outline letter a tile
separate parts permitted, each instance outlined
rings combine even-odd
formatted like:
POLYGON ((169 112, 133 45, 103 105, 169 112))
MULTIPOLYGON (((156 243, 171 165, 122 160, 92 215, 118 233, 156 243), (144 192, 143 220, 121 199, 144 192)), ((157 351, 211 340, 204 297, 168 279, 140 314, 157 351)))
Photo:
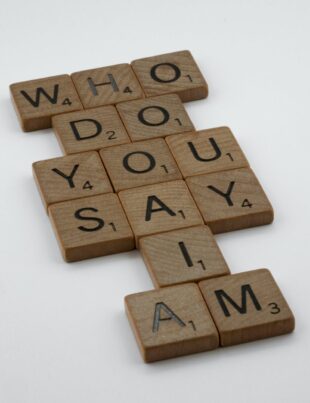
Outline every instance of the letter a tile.
POLYGON ((214 320, 220 335, 220 342, 221 346, 227 346, 284 334, 294 331, 294 317, 289 307, 269 270, 265 269, 255 270, 203 281, 199 283, 200 288, 214 320))
POLYGON ((51 119, 53 115, 70 112, 83 109, 77 93, 72 81, 69 75, 61 75, 51 77, 22 82, 11 84, 10 89, 13 103, 23 131, 32 131, 51 127, 51 119))
POLYGON ((213 233, 219 233, 268 224, 273 221, 273 209, 262 188, 254 174, 250 168, 244 168, 203 175, 194 176, 186 179, 187 184, 202 215, 206 224, 210 227, 213 233))
POLYGON ((45 209, 51 204, 63 201, 69 200, 106 193, 113 192, 113 190, 108 177, 99 156, 97 152, 89 152, 40 161, 33 163, 33 172, 45 209))
POLYGON ((53 204, 49 208, 49 215, 63 255, 64 259, 69 262, 128 251, 134 249, 134 237, 118 198, 116 194, 110 193, 108 194, 90 197, 53 204))
POLYGON ((182 51, 145 58, 133 61, 132 66, 138 78, 147 97, 173 93, 178 94, 183 102, 193 101, 207 97, 208 93, 208 89, 207 84, 198 67, 192 55, 188 50, 182 51))
POLYGON ((143 358, 147 362, 151 362, 214 349, 218 347, 219 342, 217 330, 199 290, 198 286, 194 284, 185 284, 163 289, 144 292, 130 295, 125 298, 125 306, 129 321, 135 336, 143 358))
POLYGON ((85 109, 101 106, 115 104, 119 102, 127 101, 145 97, 139 83, 129 64, 119 64, 105 67, 82 71, 73 73, 71 76, 85 109))
POLYGON ((130 142, 128 135, 115 107, 111 106, 100 107, 91 109, 54 116, 52 119, 52 125, 61 148, 64 154, 71 154, 89 151, 97 150, 130 142))
POLYGON ((241 149, 229 128, 225 127, 211 129, 185 134, 170 136, 166 138, 167 143, 178 164, 183 176, 187 177, 196 175, 222 171, 238 168, 248 167, 249 165, 241 149))
POLYGON ((121 191, 119 195, 121 201, 136 238, 136 244, 138 245, 140 237, 168 231, 176 229, 190 227, 203 224, 202 218, 184 181, 178 180, 121 191))

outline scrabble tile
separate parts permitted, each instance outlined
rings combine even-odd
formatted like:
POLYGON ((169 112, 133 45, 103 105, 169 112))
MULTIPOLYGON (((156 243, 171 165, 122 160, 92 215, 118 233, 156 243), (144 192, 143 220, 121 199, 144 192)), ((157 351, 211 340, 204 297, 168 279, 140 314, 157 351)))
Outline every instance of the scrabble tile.
POLYGON ((145 97, 139 83, 129 64, 119 64, 116 65, 82 71, 73 73, 71 76, 83 105, 86 109, 100 106, 109 105, 124 101, 127 101, 145 97))
POLYGON ((112 148, 101 150, 100 154, 112 182, 114 188, 117 192, 124 189, 156 183, 169 181, 183 178, 173 157, 172 156, 167 145, 163 139, 155 139, 146 141, 117 146, 112 148))
POLYGON ((179 180, 166 183, 160 183, 122 191, 118 194, 136 238, 136 244, 139 245, 139 238, 145 236, 177 229, 203 224, 202 218, 184 181, 179 180))
POLYGON ((32 131, 51 127, 51 117, 56 114, 60 114, 83 109, 77 93, 69 75, 61 75, 39 79, 15 83, 10 86, 12 101, 22 128, 25 131, 32 131))
POLYGON ((178 95, 174 94, 165 95, 127 102, 124 102, 116 105, 118 111, 125 125, 129 135, 133 141, 147 140, 158 137, 164 137, 173 134, 186 132, 195 130, 193 125, 178 95))
POLYGON ((62 253, 65 260, 69 262, 132 250, 135 247, 133 234, 129 225, 127 219, 116 194, 110 193, 108 194, 100 195, 73 200, 54 204, 49 207, 49 215, 62 253))
POLYGON ((213 233, 220 233, 267 224, 273 222, 273 209, 262 188, 250 167, 233 170, 191 177, 186 179, 187 184, 202 215, 206 224, 210 227, 213 233))
POLYGON ((230 274, 229 269, 210 229, 206 226, 198 226, 196 227, 182 229, 145 237, 140 239, 140 250, 155 287, 164 287, 183 283, 200 281, 206 279, 220 276, 230 274))
POLYGON ((238 344, 292 332, 294 328, 294 317, 289 307, 269 270, 265 269, 260 269, 204 281, 199 283, 203 295, 205 299, 220 335, 220 342, 221 346, 226 346, 238 344))
POLYGON ((105 193, 114 192, 97 151, 68 156, 40 161, 33 163, 33 174, 44 205, 46 209, 51 204, 63 201, 105 193))
POLYGON ((241 149, 229 128, 225 127, 210 129, 186 134, 170 136, 166 138, 167 143, 173 155, 176 160, 183 175, 185 177, 239 168, 248 167, 249 165, 241 149))
POLYGON ((218 332, 196 284, 185 284, 158 290, 154 290, 130 295, 125 297, 125 308, 129 321, 134 333, 143 358, 147 362, 151 362, 194 353, 216 349, 219 344, 218 332))
POLYGON ((98 150, 104 148, 131 142, 115 107, 111 106, 107 106, 54 116, 52 119, 52 125, 61 148, 64 154, 71 154, 88 151, 98 150))
POLYGON ((139 59, 132 62, 132 67, 138 78, 147 97, 171 93, 175 93, 179 95, 182 101, 186 102, 204 98, 208 96, 208 89, 207 84, 198 67, 190 52, 186 50, 177 52, 139 59))

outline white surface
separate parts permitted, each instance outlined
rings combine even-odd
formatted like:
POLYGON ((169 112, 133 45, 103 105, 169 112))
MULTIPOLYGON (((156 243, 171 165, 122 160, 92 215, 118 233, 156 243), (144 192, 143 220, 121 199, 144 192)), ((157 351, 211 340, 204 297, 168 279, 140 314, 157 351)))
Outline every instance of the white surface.
POLYGON ((310 318, 309 311, 309 126, 310 60, 309 56, 310 12, 309 1, 205 1, 74 1, 54 0, 49 2, 1 0, 0 5, 0 38, 1 60, 0 93, 1 232, 0 307, 0 403, 116 403, 199 402, 309 402, 310 318), (187 104, 187 109, 198 130, 227 124, 232 128, 275 208, 274 225, 217 236, 219 244, 233 273, 266 266, 271 269, 296 316, 296 332, 291 335, 148 365, 143 364, 123 310, 123 298, 126 294, 151 289, 152 284, 139 254, 134 252, 69 264, 63 262, 51 227, 42 207, 31 173, 31 162, 62 155, 52 130, 24 134, 20 129, 9 98, 8 85, 14 82, 129 61, 133 59, 187 48, 192 51, 209 83, 210 94, 208 99, 187 104))

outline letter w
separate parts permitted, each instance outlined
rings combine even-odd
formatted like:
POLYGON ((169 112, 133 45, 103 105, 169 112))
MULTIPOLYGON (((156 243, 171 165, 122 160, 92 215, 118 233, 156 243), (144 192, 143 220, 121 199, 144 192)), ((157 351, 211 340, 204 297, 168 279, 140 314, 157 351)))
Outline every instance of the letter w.
POLYGON ((28 93, 22 90, 21 93, 28 101, 34 107, 39 107, 40 103, 41 94, 46 97, 49 102, 53 104, 56 104, 57 102, 59 89, 59 85, 55 83, 54 88, 53 96, 51 96, 46 92, 44 88, 40 87, 36 88, 36 93, 35 100, 30 97, 28 93))

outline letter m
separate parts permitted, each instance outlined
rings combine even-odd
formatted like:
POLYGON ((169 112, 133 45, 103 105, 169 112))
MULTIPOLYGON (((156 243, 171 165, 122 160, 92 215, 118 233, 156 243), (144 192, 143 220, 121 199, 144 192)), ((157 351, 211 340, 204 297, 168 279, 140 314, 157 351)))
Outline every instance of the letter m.
POLYGON ((39 107, 40 105, 41 94, 46 97, 47 100, 52 104, 56 104, 57 102, 59 89, 59 85, 55 83, 54 88, 53 94, 52 96, 47 93, 44 88, 40 87, 39 86, 36 90, 35 100, 25 91, 20 91, 21 93, 33 107, 39 107))
POLYGON ((247 313, 247 294, 250 297, 257 311, 262 309, 250 285, 246 284, 241 286, 241 306, 236 303, 224 290, 215 290, 215 294, 225 316, 227 317, 231 316, 224 299, 235 309, 241 314, 247 313))

